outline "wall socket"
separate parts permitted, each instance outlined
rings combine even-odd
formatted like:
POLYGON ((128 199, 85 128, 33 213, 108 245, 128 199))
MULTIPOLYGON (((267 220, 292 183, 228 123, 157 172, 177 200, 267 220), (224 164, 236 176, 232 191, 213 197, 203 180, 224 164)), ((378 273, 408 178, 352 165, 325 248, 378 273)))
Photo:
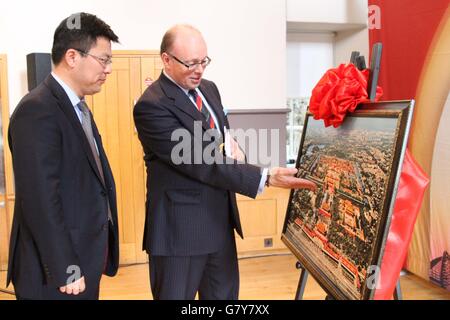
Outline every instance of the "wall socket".
POLYGON ((265 238, 264 241, 264 247, 272 247, 273 245, 273 239, 271 238, 265 238))

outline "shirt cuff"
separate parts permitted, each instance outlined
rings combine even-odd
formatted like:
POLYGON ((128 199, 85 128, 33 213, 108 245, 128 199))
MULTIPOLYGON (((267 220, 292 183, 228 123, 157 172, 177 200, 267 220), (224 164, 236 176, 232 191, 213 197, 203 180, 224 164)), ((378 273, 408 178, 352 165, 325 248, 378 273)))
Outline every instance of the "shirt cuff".
POLYGON ((269 170, 268 168, 264 168, 262 172, 261 177, 260 183, 259 185, 257 194, 259 194, 263 192, 264 191, 265 183, 267 179, 268 171, 269 170))

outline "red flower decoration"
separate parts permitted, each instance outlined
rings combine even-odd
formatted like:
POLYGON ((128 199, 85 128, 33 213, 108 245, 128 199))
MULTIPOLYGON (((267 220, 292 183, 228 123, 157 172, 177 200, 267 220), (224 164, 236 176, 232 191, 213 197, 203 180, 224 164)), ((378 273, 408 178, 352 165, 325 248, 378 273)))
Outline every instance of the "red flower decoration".
MULTIPOLYGON (((337 128, 343 122, 347 112, 353 112, 360 103, 368 102, 367 84, 369 73, 368 69, 361 71, 356 68, 353 64, 341 64, 336 68, 328 70, 315 87, 312 92, 312 96, 310 100, 309 108, 310 112, 314 115, 314 119, 323 119, 326 127, 332 125, 337 128)), ((378 86, 375 100, 378 101, 382 94, 382 88, 378 86)))

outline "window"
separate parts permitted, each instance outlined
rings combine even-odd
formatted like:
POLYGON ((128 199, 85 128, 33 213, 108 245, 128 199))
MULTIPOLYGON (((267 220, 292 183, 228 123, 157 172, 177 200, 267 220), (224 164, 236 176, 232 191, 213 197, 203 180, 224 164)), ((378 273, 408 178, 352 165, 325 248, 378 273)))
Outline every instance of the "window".
POLYGON ((333 49, 334 33, 288 33, 287 38, 287 108, 291 110, 287 115, 287 158, 288 164, 294 164, 297 158, 303 127, 304 119, 311 95, 311 91, 326 71, 333 67, 333 49))

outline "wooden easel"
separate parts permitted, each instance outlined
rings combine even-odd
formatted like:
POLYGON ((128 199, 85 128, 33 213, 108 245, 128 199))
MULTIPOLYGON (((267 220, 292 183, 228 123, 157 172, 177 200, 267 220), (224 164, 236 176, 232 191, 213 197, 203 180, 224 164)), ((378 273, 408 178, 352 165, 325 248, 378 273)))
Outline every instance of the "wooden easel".
MULTIPOLYGON (((304 268, 300 262, 296 262, 296 268, 300 270, 300 277, 295 297, 295 300, 303 300, 304 291, 306 286, 307 278, 308 280, 309 273, 306 268, 304 268)), ((400 279, 398 279, 393 295, 394 300, 403 300, 402 292, 401 290, 400 279)), ((326 300, 335 300, 335 298, 333 297, 329 294, 328 293, 325 299, 326 300)))
MULTIPOLYGON (((368 96, 371 101, 374 101, 376 96, 376 89, 378 82, 380 68, 382 49, 382 43, 375 43, 372 48, 371 61, 369 70, 370 70, 368 82, 368 96)), ((300 270, 300 277, 295 297, 295 300, 302 300, 303 298, 305 288, 309 273, 305 267, 299 262, 296 263, 296 268, 300 270)), ((350 63, 354 64, 360 71, 366 69, 366 65, 364 56, 360 56, 360 52, 354 50, 351 54, 350 63)), ((403 300, 400 283, 400 279, 398 279, 393 295, 394 300, 403 300)), ((335 300, 335 298, 328 294, 325 299, 328 300, 335 300)))
MULTIPOLYGON (((375 43, 372 48, 371 61, 369 69, 370 73, 369 72, 368 86, 367 91, 368 89, 368 96, 371 101, 374 101, 376 96, 376 89, 378 82, 381 61, 382 47, 382 43, 375 43)), ((360 56, 360 53, 357 51, 353 51, 351 55, 350 62, 356 66, 360 70, 366 69, 366 65, 364 56, 360 56)))

